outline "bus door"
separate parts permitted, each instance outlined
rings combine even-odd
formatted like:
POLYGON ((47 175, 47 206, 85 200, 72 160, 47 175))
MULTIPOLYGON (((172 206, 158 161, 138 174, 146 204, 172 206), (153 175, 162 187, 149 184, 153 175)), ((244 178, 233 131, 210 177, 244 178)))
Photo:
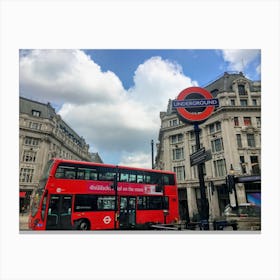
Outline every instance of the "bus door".
POLYGON ((125 229, 134 228, 136 224, 136 197, 127 197, 121 196, 120 199, 120 206, 119 221, 120 229, 125 229))
POLYGON ((54 229, 61 230, 72 229, 71 219, 72 199, 72 195, 51 195, 50 197, 48 210, 47 212, 47 216, 46 229, 49 230, 56 230, 54 229))

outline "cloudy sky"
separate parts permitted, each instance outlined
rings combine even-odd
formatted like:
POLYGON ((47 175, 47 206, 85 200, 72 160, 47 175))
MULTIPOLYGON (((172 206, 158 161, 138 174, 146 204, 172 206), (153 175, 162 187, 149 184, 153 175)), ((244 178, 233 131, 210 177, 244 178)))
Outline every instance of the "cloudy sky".
POLYGON ((102 159, 106 163, 129 165, 144 167, 151 167, 151 140, 157 141, 160 124, 159 112, 166 111, 168 100, 174 98, 185 88, 192 86, 205 86, 226 71, 243 71, 246 76, 253 80, 260 80, 260 68, 261 55, 260 50, 121 50, 27 50, 21 49, 19 65, 20 69, 20 95, 44 103, 50 102, 58 114, 80 135, 84 137, 92 152, 98 152, 102 159))

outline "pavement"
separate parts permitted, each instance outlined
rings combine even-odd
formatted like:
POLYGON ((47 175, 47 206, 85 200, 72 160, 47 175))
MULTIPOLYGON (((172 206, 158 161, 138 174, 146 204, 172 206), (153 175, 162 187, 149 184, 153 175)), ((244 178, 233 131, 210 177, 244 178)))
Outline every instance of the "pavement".
POLYGON ((24 213, 23 215, 21 214, 19 214, 19 228, 20 232, 22 230, 29 230, 28 225, 28 214, 24 213))

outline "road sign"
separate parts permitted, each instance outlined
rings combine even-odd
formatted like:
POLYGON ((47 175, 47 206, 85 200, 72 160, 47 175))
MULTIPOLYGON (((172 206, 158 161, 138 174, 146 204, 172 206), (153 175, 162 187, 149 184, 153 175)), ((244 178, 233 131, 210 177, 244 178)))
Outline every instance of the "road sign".
POLYGON ((209 150, 205 151, 205 148, 201 148, 201 149, 191 155, 190 156, 190 162, 191 166, 197 165, 207 161, 211 159, 212 157, 211 151, 209 150))
POLYGON ((213 112, 215 108, 219 106, 219 100, 213 97, 210 92, 202 88, 198 87, 189 87, 180 92, 176 101, 175 99, 172 103, 173 108, 177 109, 177 113, 187 122, 198 122, 196 123, 202 122, 208 118, 213 112), (200 112, 192 112, 186 109, 193 108, 197 108, 199 107, 204 107, 205 109, 200 112), (191 96, 195 97, 195 99, 186 99, 191 96))
POLYGON ((195 159, 199 157, 204 154, 205 154, 205 148, 203 147, 201 148, 190 155, 190 159, 194 160, 195 159))

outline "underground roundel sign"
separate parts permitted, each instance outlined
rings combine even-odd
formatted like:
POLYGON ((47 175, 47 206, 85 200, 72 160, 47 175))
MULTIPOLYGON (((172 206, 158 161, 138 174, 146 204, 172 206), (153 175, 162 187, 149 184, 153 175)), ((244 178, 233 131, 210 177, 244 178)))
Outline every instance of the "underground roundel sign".
POLYGON ((180 117, 185 121, 193 123, 197 122, 198 123, 205 121, 213 112, 215 108, 219 106, 219 101, 211 95, 211 93, 204 89, 199 87, 189 87, 180 92, 176 100, 173 100, 172 107, 176 109, 180 117))

